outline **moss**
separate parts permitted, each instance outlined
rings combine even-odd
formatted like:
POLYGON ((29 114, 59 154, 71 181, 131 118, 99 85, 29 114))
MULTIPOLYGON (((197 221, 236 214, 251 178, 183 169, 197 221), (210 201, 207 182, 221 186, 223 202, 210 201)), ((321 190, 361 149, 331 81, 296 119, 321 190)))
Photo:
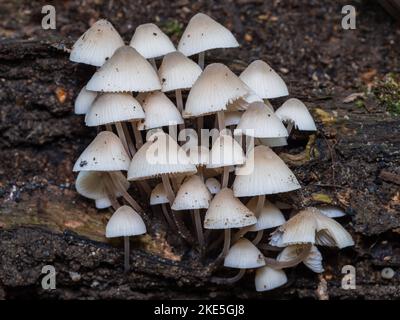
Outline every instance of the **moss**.
POLYGON ((170 19, 165 22, 162 27, 163 31, 171 37, 174 36, 180 38, 183 33, 183 24, 177 20, 173 19, 173 20, 170 19))
POLYGON ((396 74, 390 73, 377 83, 372 90, 372 92, 378 100, 380 104, 385 107, 388 112, 395 115, 400 115, 400 75, 396 74))

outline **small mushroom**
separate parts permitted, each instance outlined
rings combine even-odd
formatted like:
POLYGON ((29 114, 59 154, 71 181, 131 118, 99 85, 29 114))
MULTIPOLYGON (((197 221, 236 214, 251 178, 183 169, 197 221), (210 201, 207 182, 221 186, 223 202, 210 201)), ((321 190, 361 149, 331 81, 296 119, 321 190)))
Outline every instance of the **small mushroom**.
POLYGON ((109 21, 102 19, 93 24, 73 45, 70 55, 70 61, 92 65, 99 67, 103 65, 108 58, 112 56, 117 49, 124 45, 124 41, 109 21))
POLYGON ((263 99, 271 99, 285 96, 289 95, 287 87, 282 78, 265 62, 260 60, 256 60, 251 63, 239 76, 242 81, 249 87, 254 91, 257 96, 263 99))
POLYGON ((239 46, 238 42, 230 31, 219 23, 214 20, 210 17, 202 13, 196 13, 190 20, 178 44, 178 51, 182 52, 184 55, 189 56, 199 53, 199 64, 202 69, 204 66, 204 59, 205 51, 218 48, 230 48, 239 46))
POLYGON ((200 209, 207 209, 211 200, 212 196, 201 178, 197 175, 193 175, 183 182, 183 183, 179 189, 172 205, 172 209, 177 211, 184 210, 191 210, 193 214, 194 218, 197 236, 201 249, 202 247, 203 249, 205 244, 200 213, 200 209))
POLYGON ((269 291, 282 286, 287 283, 287 277, 284 271, 279 269, 274 269, 265 265, 264 267, 256 269, 255 282, 256 292, 269 291))
POLYGON ((317 129, 314 121, 310 113, 304 103, 299 100, 300 99, 292 98, 286 101, 282 106, 277 109, 276 114, 281 120, 285 122, 289 122, 288 128, 288 132, 290 132, 293 126, 297 129, 303 131, 316 131, 317 129))
POLYGON ((117 209, 112 216, 108 222, 106 228, 106 237, 109 238, 120 237, 124 237, 124 250, 125 254, 124 265, 125 272, 129 271, 129 255, 130 251, 129 240, 129 236, 141 235, 146 233, 146 227, 142 219, 138 213, 134 211, 131 207, 124 205, 117 209))

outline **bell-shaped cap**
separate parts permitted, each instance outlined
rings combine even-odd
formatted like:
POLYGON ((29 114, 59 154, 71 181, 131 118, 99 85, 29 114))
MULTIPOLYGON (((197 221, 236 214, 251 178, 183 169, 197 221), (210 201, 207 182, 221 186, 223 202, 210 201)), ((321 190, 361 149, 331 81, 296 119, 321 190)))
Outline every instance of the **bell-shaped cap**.
POLYGON ((238 130, 241 130, 244 135, 250 136, 258 138, 272 138, 287 137, 288 133, 285 127, 282 122, 264 103, 260 102, 255 102, 250 104, 247 109, 243 114, 237 127, 238 130))
MULTIPOLYGON (((320 252, 314 244, 311 248, 310 252, 306 258, 302 262, 311 270, 316 273, 320 273, 324 272, 324 269, 322 263, 323 258, 320 252)), ((301 254, 302 250, 304 250, 303 246, 296 245, 292 245, 287 247, 282 251, 281 251, 277 257, 277 261, 282 262, 292 261, 301 254)))
POLYGON ((341 217, 346 216, 346 214, 341 208, 334 206, 322 206, 316 208, 323 214, 330 218, 337 218, 341 217))
POLYGON ((130 42, 130 46, 136 49, 141 55, 147 59, 155 58, 163 56, 167 54, 176 50, 173 44, 167 35, 156 25, 152 23, 147 23, 138 26, 130 42))
POLYGON ((250 87, 257 95, 259 97, 263 99, 269 99, 276 98, 289 95, 288 90, 286 85, 282 78, 266 63, 260 60, 256 60, 251 63, 240 75, 240 79, 250 87))
POLYGON ((154 205, 163 204, 169 203, 168 197, 165 189, 163 183, 158 183, 152 191, 150 197, 150 205, 154 205))
POLYGON ((211 177, 206 180, 205 183, 208 189, 212 195, 219 193, 219 192, 221 189, 221 183, 215 178, 211 177))
POLYGON ((202 68, 192 60, 188 58, 180 52, 176 51, 168 54, 164 57, 161 65, 158 71, 159 77, 161 81, 162 87, 162 91, 165 92, 171 91, 179 89, 187 89, 191 88, 202 72, 202 68))
POLYGON ((249 88, 226 66, 220 63, 214 63, 207 66, 194 84, 189 93, 183 113, 183 117, 196 117, 209 114, 216 113, 227 109, 227 105, 249 93, 249 88))
POLYGON ((138 126, 139 130, 158 128, 165 126, 181 124, 184 122, 182 117, 179 111, 171 100, 163 93, 159 91, 155 91, 147 95, 142 105, 145 112, 145 118, 138 126))
POLYGON ((255 145, 259 145, 261 144, 273 148, 271 147, 276 147, 285 146, 288 144, 287 139, 286 137, 281 137, 279 138, 259 138, 255 140, 255 145))
POLYGON ((82 153, 74 165, 73 171, 113 171, 128 170, 130 160, 129 156, 124 148, 120 139, 113 133, 109 131, 101 131, 96 137, 82 153))
POLYGON ((253 213, 238 199, 234 197, 232 190, 228 188, 224 188, 217 194, 215 196, 212 200, 205 216, 204 227, 207 229, 220 229, 239 228, 255 224, 257 220, 253 213))
POLYGON ((225 126, 225 127, 234 126, 238 125, 243 114, 243 112, 237 111, 227 111, 229 112, 224 112, 225 126))
POLYGON ((243 164, 245 161, 245 156, 242 148, 240 144, 231 136, 222 132, 218 138, 214 142, 210 152, 209 162, 206 168, 215 168, 228 166, 239 165, 243 164))
POLYGON ((178 51, 182 52, 184 55, 189 56, 212 49, 221 48, 229 48, 238 47, 239 44, 231 32, 226 28, 208 16, 202 13, 198 13, 191 18, 178 44, 178 51))
MULTIPOLYGON (((108 198, 108 193, 106 187, 107 184, 110 184, 111 181, 108 173, 103 172, 99 171, 81 171, 78 175, 75 185, 77 192, 81 195, 85 197, 90 199, 97 200, 101 199, 108 198)), ((126 178, 121 172, 118 171, 113 173, 114 177, 120 181, 120 185, 124 187, 126 191, 129 187, 129 183, 126 178)), ((120 191, 115 190, 114 196, 118 197, 122 196, 120 191)))
POLYGON ((112 206, 111 201, 110 202, 109 198, 105 197, 105 198, 96 199, 95 202, 95 207, 98 209, 104 209, 108 208, 112 206))
MULTIPOLYGON (((257 219, 257 223, 250 227, 249 231, 252 232, 278 227, 286 222, 285 218, 280 210, 275 205, 270 202, 266 200, 262 209, 257 219)), ((255 197, 248 202, 246 206, 253 212, 257 211, 256 210, 258 199, 259 198, 255 197)))
POLYGON ((274 110, 272 106, 266 99, 264 102, 264 100, 260 98, 249 88, 248 87, 249 93, 227 105, 227 110, 232 112, 235 111, 245 111, 251 103, 258 102, 265 103, 265 104, 270 111, 273 112, 274 110))
POLYGON ((102 19, 92 25, 75 43, 72 48, 70 55, 70 60, 74 62, 82 63, 100 67, 112 56, 117 49, 124 45, 124 41, 111 23, 106 20, 102 19))
POLYGON ((314 121, 305 104, 298 99, 292 98, 286 101, 282 106, 277 109, 276 114, 282 121, 289 121, 294 123, 294 127, 299 130, 304 131, 316 131, 317 129, 314 121))
POLYGON ((74 112, 79 115, 82 114, 86 114, 90 108, 93 102, 96 98, 98 93, 93 91, 88 91, 85 86, 84 86, 79 93, 75 101, 74 108, 74 112))
POLYGON ((260 195, 280 193, 295 190, 301 187, 292 171, 287 166, 269 147, 261 145, 251 150, 248 154, 245 164, 236 170, 236 177, 233 186, 235 196, 240 197, 244 197, 260 195))
POLYGON ((282 286, 287 283, 287 277, 284 271, 265 266, 256 270, 255 281, 255 286, 257 292, 269 291, 282 286))
POLYGON ((114 54, 92 77, 86 86, 87 90, 105 92, 129 92, 133 91, 140 92, 159 90, 162 88, 157 73, 148 61, 143 57, 133 48, 129 46, 124 46, 116 50, 114 54))
POLYGON ((146 227, 142 219, 138 213, 134 211, 131 207, 124 205, 117 209, 111 217, 107 224, 106 229, 106 238, 121 237, 125 237, 139 235, 146 233, 146 227))
POLYGON ((314 208, 308 208, 301 211, 290 219, 273 233, 272 232, 270 243, 275 246, 282 247, 297 244, 305 244, 305 243, 342 248, 354 245, 354 242, 350 234, 336 221, 320 213, 318 209, 314 208))
POLYGON ((259 250, 252 242, 245 238, 241 238, 230 248, 228 253, 225 258, 224 262, 224 266, 226 267, 242 269, 248 269, 259 268, 265 265, 265 260, 263 254, 259 250))
POLYGON ((133 157, 128 170, 128 180, 139 180, 157 177, 163 174, 176 174, 183 173, 192 174, 197 172, 196 167, 191 163, 184 150, 167 134, 161 131, 157 131, 149 137, 148 141, 139 149, 133 157))
POLYGON ((212 197, 209 191, 201 178, 198 175, 194 175, 186 179, 180 187, 177 193, 174 201, 172 205, 172 209, 177 211, 182 210, 188 210, 201 209, 208 208, 212 197))
POLYGON ((118 122, 142 119, 145 117, 144 111, 137 100, 129 93, 106 93, 100 95, 93 103, 85 118, 85 122, 87 126, 96 126, 118 122))

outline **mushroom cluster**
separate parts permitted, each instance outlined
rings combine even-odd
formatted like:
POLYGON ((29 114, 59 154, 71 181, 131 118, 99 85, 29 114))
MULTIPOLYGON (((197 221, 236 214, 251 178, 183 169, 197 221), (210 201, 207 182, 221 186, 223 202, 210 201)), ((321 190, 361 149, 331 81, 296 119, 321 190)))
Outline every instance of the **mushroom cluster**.
POLYGON ((76 182, 76 190, 83 196, 94 200, 98 209, 111 208, 114 212, 106 227, 106 237, 125 237, 125 270, 129 271, 129 237, 146 233, 143 217, 146 213, 129 191, 132 183, 140 193, 140 203, 148 202, 155 211, 162 213, 169 228, 195 246, 190 227, 197 236, 196 246, 203 255, 210 254, 220 246, 222 250, 215 262, 240 271, 233 277, 212 277, 215 283, 233 283, 241 278, 248 269, 256 269, 255 286, 257 291, 266 291, 284 285, 287 281, 284 269, 303 263, 314 272, 323 273, 322 258, 317 246, 326 246, 342 248, 353 245, 352 237, 343 227, 324 212, 316 208, 305 208, 286 221, 287 204, 273 203, 277 194, 291 192, 301 187, 294 174, 272 148, 285 146, 292 129, 303 131, 316 131, 316 126, 306 106, 298 99, 289 99, 275 111, 269 100, 290 95, 282 78, 265 61, 255 60, 238 76, 222 63, 212 63, 205 66, 205 54, 210 49, 239 47, 238 42, 229 30, 205 14, 197 13, 189 22, 176 49, 170 39, 155 24, 149 23, 137 27, 128 46, 111 23, 100 19, 75 42, 70 55, 70 61, 96 66, 97 70, 80 92, 75 103, 75 113, 85 115, 85 125, 98 127, 98 134, 76 161, 73 170, 79 172, 76 182), (198 54, 198 63, 188 57, 198 54), (273 252, 280 252, 275 258, 273 252))

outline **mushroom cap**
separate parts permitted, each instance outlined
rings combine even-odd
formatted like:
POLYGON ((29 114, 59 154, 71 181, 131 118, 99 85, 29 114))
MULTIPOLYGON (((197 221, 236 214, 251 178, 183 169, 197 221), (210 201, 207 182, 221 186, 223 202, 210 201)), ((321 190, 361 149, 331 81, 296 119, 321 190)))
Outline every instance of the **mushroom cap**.
POLYGON ((92 25, 73 45, 70 55, 70 61, 92 65, 99 67, 103 65, 106 60, 110 58, 119 47, 124 46, 124 42, 120 35, 109 21, 102 19, 92 25))
POLYGON ((350 234, 336 221, 324 215, 316 208, 308 208, 301 211, 290 219, 284 224, 278 228, 275 232, 271 234, 270 243, 272 245, 280 247, 284 247, 290 245, 307 243, 328 246, 337 246, 338 248, 342 248, 354 245, 354 242, 350 234))
POLYGON ((289 95, 288 90, 286 85, 282 78, 266 63, 260 60, 256 60, 251 63, 240 75, 240 79, 250 87, 260 98, 265 99, 269 99, 276 98, 289 95))
POLYGON ((182 117, 179 111, 171 100, 163 93, 159 91, 155 91, 147 95, 142 105, 145 112, 145 119, 138 126, 139 130, 158 128, 165 126, 181 124, 184 122, 182 117))
POLYGON ((239 228, 255 224, 257 220, 253 213, 237 198, 235 198, 231 189, 224 188, 213 198, 206 213, 204 223, 204 228, 209 229, 220 229, 239 228))
POLYGON ((277 109, 276 114, 282 121, 290 121, 294 122, 295 128, 302 131, 316 131, 317 129, 314 121, 305 104, 298 99, 292 98, 286 101, 282 106, 277 109))
POLYGON ((206 180, 205 183, 208 189, 212 195, 217 194, 221 189, 221 183, 215 178, 211 177, 206 180))
POLYGON ((227 110, 232 112, 235 111, 245 111, 251 103, 255 102, 259 102, 264 103, 269 108, 272 113, 274 110, 271 104, 266 100, 265 101, 257 96, 249 87, 249 93, 227 105, 227 110))
POLYGON ((216 113, 227 109, 227 105, 249 93, 249 88, 226 66, 220 63, 214 63, 207 66, 192 87, 189 93, 183 113, 183 117, 196 117, 209 114, 216 113))
POLYGON ((140 92, 158 90, 162 88, 157 73, 148 61, 143 57, 133 48, 129 46, 123 46, 116 50, 114 54, 92 77, 86 86, 87 90, 105 92, 126 92, 135 91, 140 92))
POLYGON ((202 70, 199 65, 181 53, 181 52, 176 51, 167 54, 163 59, 160 67, 158 71, 159 77, 161 81, 162 87, 162 91, 166 92, 179 89, 186 89, 191 88, 202 72, 202 70))
POLYGON ((196 168, 190 161, 183 149, 166 133, 159 131, 149 137, 149 139, 136 153, 133 157, 128 170, 128 180, 139 180, 157 177, 163 174, 174 174, 183 173, 192 174, 197 172, 196 168))
POLYGON ((256 269, 255 282, 256 291, 259 292, 272 290, 281 286, 287 283, 287 276, 283 270, 274 269, 265 265, 264 267, 256 269))
POLYGON ((243 112, 237 111, 227 111, 229 112, 224 112, 225 123, 225 127, 234 126, 238 125, 243 114, 243 112))
POLYGON ((82 114, 86 114, 90 108, 93 102, 96 98, 98 93, 93 91, 88 91, 84 85, 79 93, 75 101, 74 108, 74 112, 79 115, 82 114))
POLYGON ((333 206, 322 206, 316 208, 323 214, 330 218, 337 218, 341 217, 346 216, 346 214, 341 208, 333 206))
POLYGON ((234 194, 238 197, 244 197, 280 193, 295 190, 300 188, 300 185, 292 171, 287 166, 269 147, 261 145, 251 150, 248 154, 245 164, 236 170, 236 176, 233 185, 234 194))
POLYGON ((178 44, 178 51, 182 52, 184 55, 189 56, 208 50, 219 48, 227 48, 238 47, 239 44, 231 32, 225 27, 208 16, 202 13, 196 13, 190 20, 178 44))
POLYGON ((192 146, 187 149, 187 154, 189 158, 191 163, 197 166, 204 166, 208 164, 209 162, 209 155, 210 151, 207 147, 203 146, 192 146))
POLYGON ((113 123, 124 121, 143 119, 145 116, 144 112, 138 101, 129 93, 106 93, 101 95, 93 102, 92 106, 87 113, 85 119, 86 126, 96 126, 113 123))
MULTIPOLYGON (((257 219, 257 223, 250 227, 249 231, 252 232, 278 227, 286 222, 285 218, 282 213, 275 205, 270 202, 266 200, 262 209, 257 219)), ((254 197, 245 205, 253 212, 255 212, 257 206, 258 198, 254 197)))
MULTIPOLYGON (((309 269, 316 273, 320 273, 324 272, 324 269, 322 263, 323 258, 320 252, 317 247, 313 245, 308 256, 302 261, 309 269)), ((297 257, 303 249, 303 247, 298 245, 292 245, 287 247, 282 251, 279 254, 276 259, 281 262, 291 261, 297 257)))
POLYGON ((130 42, 130 46, 136 49, 141 55, 147 59, 155 58, 163 56, 167 54, 176 50, 173 44, 167 35, 156 25, 152 23, 147 23, 138 26, 130 42))
POLYGON ((112 206, 111 201, 110 202, 109 198, 105 197, 106 198, 95 199, 95 207, 98 209, 103 209, 108 208, 112 206))
POLYGON ((201 209, 208 208, 211 200, 212 196, 201 178, 197 175, 193 175, 185 180, 179 189, 172 205, 172 209, 177 211, 182 210, 188 210, 201 209))
POLYGON ((150 197, 150 205, 155 205, 169 203, 169 201, 163 183, 158 183, 152 191, 150 197))
MULTIPOLYGON (((108 173, 103 172, 99 171, 81 171, 78 175, 76 181, 75 186, 78 193, 83 196, 90 199, 97 200, 108 198, 108 194, 105 186, 111 182, 108 173)), ((124 175, 121 172, 117 171, 113 173, 116 179, 120 181, 126 191, 129 187, 129 183, 124 175)), ((122 196, 121 192, 116 191, 114 196, 118 197, 122 196)))
POLYGON ((240 144, 233 138, 228 134, 221 133, 215 141, 212 147, 210 152, 209 163, 207 164, 207 168, 215 168, 228 166, 239 165, 243 164, 245 161, 245 156, 242 148, 240 144))
POLYGON ((275 115, 273 111, 262 102, 254 102, 249 105, 247 109, 243 114, 238 125, 237 124, 237 129, 242 130, 243 134, 246 135, 258 138, 274 138, 287 137, 288 133, 285 127, 280 119, 275 115))
POLYGON ((262 144, 263 145, 270 147, 274 147, 285 146, 288 144, 287 139, 286 137, 280 137, 278 138, 258 138, 255 140, 255 144, 258 145, 262 144))
POLYGON ((263 254, 259 250, 252 242, 245 238, 240 238, 230 249, 224 260, 224 266, 226 267, 242 269, 248 269, 259 268, 265 265, 265 260, 263 254))
POLYGON ((86 148, 78 158, 73 168, 73 171, 113 171, 128 170, 130 160, 129 156, 124 148, 120 139, 114 133, 107 131, 101 131, 96 137, 86 148))
POLYGON ((140 235, 146 233, 146 227, 143 220, 140 216, 135 210, 128 206, 125 205, 118 208, 111 217, 107 224, 106 229, 106 238, 120 237, 140 235))

